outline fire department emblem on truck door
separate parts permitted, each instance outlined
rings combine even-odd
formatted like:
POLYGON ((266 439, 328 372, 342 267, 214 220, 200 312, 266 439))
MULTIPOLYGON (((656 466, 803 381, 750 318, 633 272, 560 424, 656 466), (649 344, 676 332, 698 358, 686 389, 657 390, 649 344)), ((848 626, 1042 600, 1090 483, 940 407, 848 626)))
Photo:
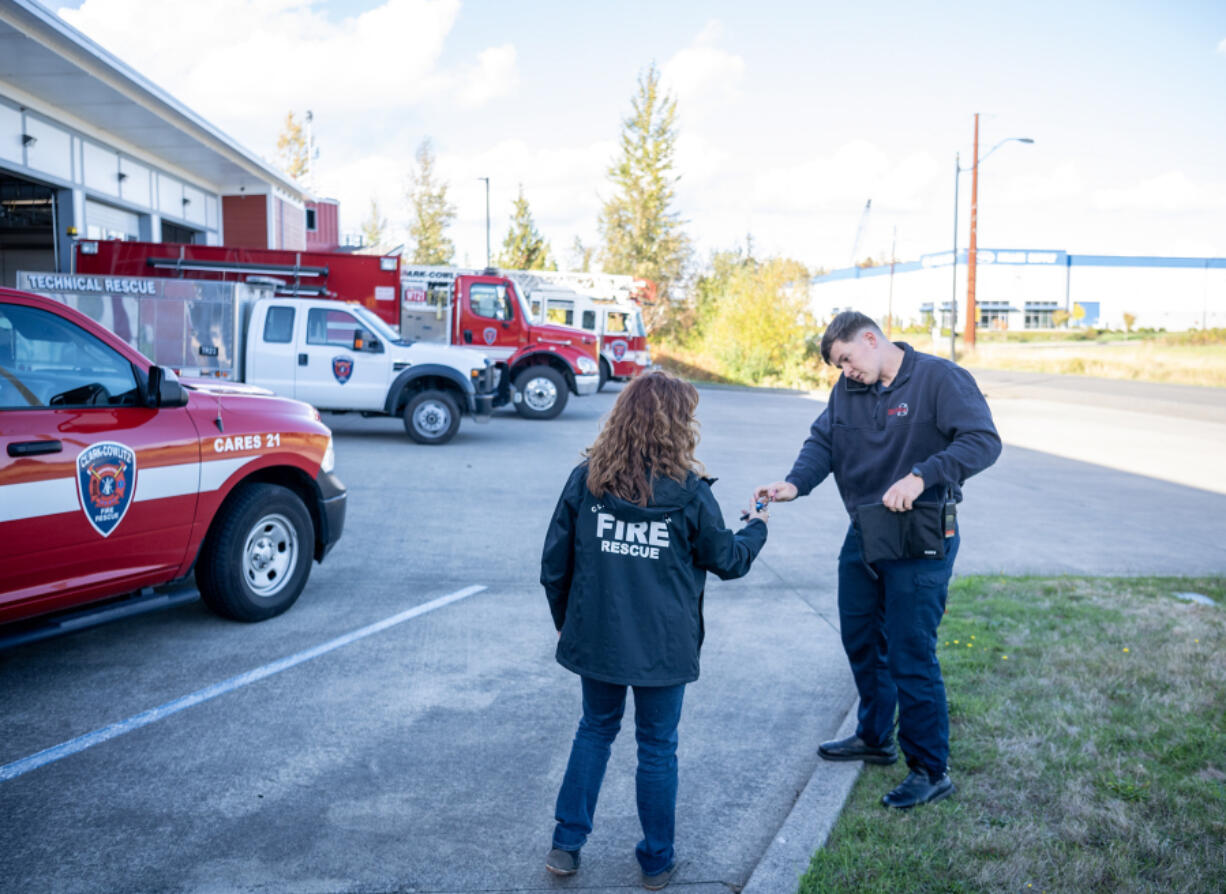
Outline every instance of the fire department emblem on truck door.
POLYGON ((89 523, 105 538, 120 524, 131 504, 136 484, 136 456, 133 449, 119 442, 98 442, 82 451, 77 458, 77 481, 81 505, 89 523))
POLYGON ((342 385, 348 382, 352 374, 354 361, 350 358, 342 356, 333 357, 332 364, 332 371, 335 378, 342 385))
POLYGON ((487 345, 492 345, 495 343, 497 336, 497 330, 492 327, 486 327, 483 331, 483 339, 487 345))
POLYGON ((622 361, 627 353, 627 342, 620 340, 614 340, 610 345, 613 356, 616 361, 622 361))

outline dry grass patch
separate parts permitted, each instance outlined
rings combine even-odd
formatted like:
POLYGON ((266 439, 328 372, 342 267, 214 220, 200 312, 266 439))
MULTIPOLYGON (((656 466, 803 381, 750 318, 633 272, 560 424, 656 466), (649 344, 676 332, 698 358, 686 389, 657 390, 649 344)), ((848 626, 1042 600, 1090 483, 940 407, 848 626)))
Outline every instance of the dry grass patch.
POLYGON ((871 891, 1219 892, 1226 882, 1226 579, 965 578, 955 582, 938 639, 951 712, 951 773, 960 791, 945 803, 908 812, 887 811, 878 800, 906 772, 897 767, 867 767, 824 849, 818 852, 801 884, 801 892, 871 891), (1211 595, 1218 603, 1208 607, 1171 598, 1179 590, 1211 595))

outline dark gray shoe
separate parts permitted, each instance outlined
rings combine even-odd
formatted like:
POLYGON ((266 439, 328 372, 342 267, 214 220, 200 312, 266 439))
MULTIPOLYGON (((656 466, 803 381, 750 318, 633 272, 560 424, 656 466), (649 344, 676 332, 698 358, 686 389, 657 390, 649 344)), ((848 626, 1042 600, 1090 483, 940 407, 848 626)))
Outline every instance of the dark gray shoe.
POLYGON ((642 884, 645 889, 653 891, 660 890, 667 886, 670 882, 677 869, 678 865, 675 861, 671 866, 661 872, 651 875, 642 872, 641 878, 642 884))
POLYGON ((925 770, 913 768, 901 784, 883 797, 882 802, 884 806, 902 809, 939 801, 953 793, 955 789, 948 772, 933 780, 925 770))
POLYGON ((580 864, 580 851, 568 851, 553 847, 546 858, 546 867, 549 872, 559 876, 570 876, 576 873, 580 864))
POLYGON ((867 763, 886 765, 895 763, 898 758, 897 750, 893 743, 889 742, 880 747, 870 746, 857 736, 853 735, 844 739, 825 742, 818 747, 819 755, 826 760, 837 761, 863 761, 867 763))

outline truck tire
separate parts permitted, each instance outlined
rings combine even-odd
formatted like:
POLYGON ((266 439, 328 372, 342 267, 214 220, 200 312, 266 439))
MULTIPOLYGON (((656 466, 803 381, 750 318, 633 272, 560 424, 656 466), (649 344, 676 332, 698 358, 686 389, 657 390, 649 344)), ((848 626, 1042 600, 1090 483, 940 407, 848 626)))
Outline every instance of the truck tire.
POLYGON ((213 522, 196 566, 196 579, 203 601, 217 614, 231 619, 251 622, 264 620, 283 613, 297 600, 308 579, 315 541, 313 524, 307 508, 295 492, 278 485, 257 483, 244 486, 228 500, 213 522))
POLYGON ((569 391, 563 376, 553 368, 543 365, 535 365, 527 368, 516 377, 515 385, 521 395, 521 400, 514 405, 520 416, 531 419, 552 419, 559 415, 565 406, 569 395, 569 391))
POLYGON ((436 390, 426 390, 416 393, 406 404, 403 413, 403 418, 406 431, 411 438, 418 443, 429 445, 442 445, 451 440, 457 432, 460 422, 460 411, 454 399, 444 391, 436 390))
POLYGON ((603 357, 601 357, 599 367, 599 382, 597 390, 598 392, 602 391, 605 385, 611 377, 611 372, 609 362, 603 357))

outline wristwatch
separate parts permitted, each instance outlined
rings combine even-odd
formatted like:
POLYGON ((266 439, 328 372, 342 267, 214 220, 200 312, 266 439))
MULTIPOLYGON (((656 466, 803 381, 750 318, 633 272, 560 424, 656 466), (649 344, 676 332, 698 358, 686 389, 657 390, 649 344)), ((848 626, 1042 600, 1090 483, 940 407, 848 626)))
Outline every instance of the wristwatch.
POLYGON ((909 473, 919 478, 923 481, 923 475, 918 465, 913 465, 909 473))

